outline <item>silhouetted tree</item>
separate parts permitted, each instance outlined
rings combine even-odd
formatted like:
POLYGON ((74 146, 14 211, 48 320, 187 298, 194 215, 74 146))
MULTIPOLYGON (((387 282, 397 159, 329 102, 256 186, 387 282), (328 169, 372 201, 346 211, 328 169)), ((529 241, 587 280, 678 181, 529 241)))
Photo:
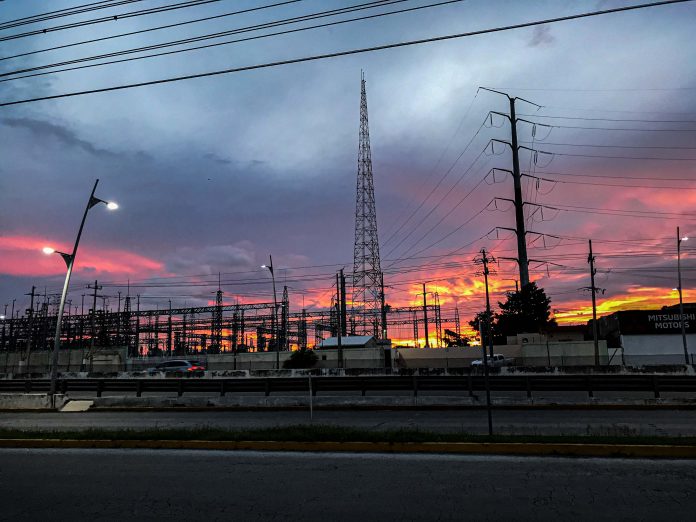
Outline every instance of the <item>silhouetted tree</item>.
MULTIPOLYGON (((480 340, 483 345, 488 345, 488 331, 487 318, 488 314, 485 310, 477 313, 473 320, 469 321, 469 325, 477 332, 479 333, 481 338, 480 340)), ((492 331, 494 339, 498 337, 497 326, 495 318, 491 312, 490 317, 492 321, 492 331)))
POLYGON ((506 302, 498 302, 500 311, 495 318, 496 334, 506 336, 524 332, 535 333, 543 332, 556 325, 555 319, 550 319, 551 311, 551 300, 535 282, 531 282, 520 290, 516 292, 508 292, 506 302))
POLYGON ((283 363, 283 367, 287 369, 305 369, 314 367, 318 359, 318 358, 314 351, 304 348, 292 352, 289 359, 283 363))

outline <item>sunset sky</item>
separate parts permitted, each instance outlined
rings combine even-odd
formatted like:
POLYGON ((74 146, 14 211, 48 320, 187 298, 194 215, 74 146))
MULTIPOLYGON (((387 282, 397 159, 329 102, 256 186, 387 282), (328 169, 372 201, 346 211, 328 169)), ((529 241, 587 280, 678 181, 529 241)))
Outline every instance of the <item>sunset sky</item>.
MULTIPOLYGON (((494 302, 516 286, 516 253, 513 232, 495 227, 515 227, 511 203, 493 198, 512 198, 512 177, 489 169, 512 169, 510 148, 489 140, 510 140, 509 124, 488 111, 508 112, 507 98, 477 89, 484 85, 539 104, 516 103, 519 117, 538 124, 518 122, 520 145, 544 152, 519 151, 524 178, 523 193, 528 205, 530 274, 549 294, 559 323, 584 323, 592 315, 588 287, 587 240, 592 239, 597 260, 600 313, 676 304, 676 226, 695 240, 681 244, 685 301, 696 299, 696 64, 693 41, 696 3, 678 4, 409 47, 134 89, 0 107, 0 307, 16 298, 16 309, 26 309, 30 287, 59 293, 65 268, 60 258, 41 253, 44 244, 69 252, 94 179, 99 178, 98 197, 120 203, 115 213, 98 206, 89 212, 70 292, 75 306, 89 281, 99 280, 108 295, 125 294, 128 280, 146 307, 203 304, 213 300, 220 272, 226 302, 272 300, 269 272, 258 267, 272 254, 279 286, 288 285, 292 311, 328 305, 337 269, 352 270, 361 69, 366 77, 378 225, 388 302, 393 305, 418 304, 421 282, 438 295, 446 318, 457 304, 464 323, 483 307, 483 285, 473 260, 483 246, 499 260, 491 282, 494 302)), ((273 21, 362 2, 307 0, 245 14, 14 58, 17 54, 274 3, 224 0, 190 8, 2 41, 11 34, 174 3, 154 0, 0 31, 0 103, 475 30, 641 3, 632 1, 462 1, 379 18, 155 58, 7 81, 9 72, 273 21)), ((0 23, 47 11, 47 1, 7 0, 0 4, 0 23)), ((331 21, 437 3, 413 0, 334 17, 331 21)), ((55 0, 50 9, 73 7, 79 0, 55 0)), ((394 336, 412 335, 406 327, 394 336)))

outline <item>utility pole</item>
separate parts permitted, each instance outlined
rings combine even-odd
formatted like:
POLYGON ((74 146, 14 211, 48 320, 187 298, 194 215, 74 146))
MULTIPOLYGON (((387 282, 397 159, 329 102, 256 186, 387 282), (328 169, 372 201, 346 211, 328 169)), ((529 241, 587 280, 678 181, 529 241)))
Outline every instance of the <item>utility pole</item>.
POLYGON ((592 248, 592 241, 589 239, 589 249, 588 262, 590 265, 591 287, 593 323, 593 336, 594 346, 595 366, 600 366, 597 317, 596 312, 596 293, 595 278, 596 270, 594 265, 595 259, 592 248))
MULTIPOLYGON (((486 326, 488 334, 488 341, 491 357, 493 354, 493 344, 491 312, 489 295, 488 280, 489 270, 488 263, 495 260, 491 257, 490 259, 484 247, 481 251, 481 258, 474 261, 483 266, 483 273, 485 282, 486 296, 486 326)), ((484 383, 486 391, 487 416, 488 424, 489 436, 493 436, 492 411, 490 393, 490 388, 488 360, 485 344, 483 338, 483 328, 480 321, 479 322, 483 358, 484 376, 484 383)))
POLYGON ((1 346, 2 350, 5 350, 5 340, 6 342, 5 333, 5 324, 7 320, 7 316, 6 314, 8 306, 8 304, 4 304, 4 313, 2 317, 3 324, 2 327, 2 339, 1 346))
POLYGON ((281 341, 280 345, 283 351, 289 351, 289 337, 288 333, 289 321, 289 303, 288 288, 285 284, 283 290, 283 294, 281 308, 281 341))
POLYGON ((341 274, 337 273, 336 276, 336 289, 337 293, 336 298, 336 315, 338 323, 336 331, 337 331, 337 348, 338 368, 343 368, 342 336, 342 331, 344 327, 342 323, 342 310, 341 304, 343 300, 340 282, 340 274, 342 277, 342 269, 341 274))
POLYGON ((387 314, 385 299, 384 282, 384 276, 383 271, 380 275, 380 283, 381 317, 382 328, 381 335, 382 339, 388 339, 387 314))
POLYGON ((690 364, 689 358, 686 334, 683 305, 682 289, 680 256, 681 250, 680 246, 682 241, 688 240, 688 237, 682 237, 680 233, 680 228, 677 226, 677 245, 678 277, 679 308, 680 320, 680 324, 685 360, 685 364, 690 364))
POLYGON ((502 142, 509 145, 512 153, 513 169, 512 175, 514 184, 514 198, 519 271, 521 287, 523 288, 529 284, 529 276, 525 226, 524 219, 524 203, 522 198, 521 175, 519 161, 519 149, 516 126, 517 122, 515 103, 518 99, 522 101, 540 108, 540 106, 530 101, 520 98, 512 97, 506 93, 483 87, 480 89, 506 96, 509 101, 509 114, 490 111, 494 113, 509 119, 511 130, 511 142, 502 142))
POLYGON ((135 339, 134 356, 140 356, 140 294, 137 294, 136 324, 135 327, 135 339))
MULTIPOLYGON (((15 320, 11 320, 10 325, 10 333, 9 331, 10 339, 10 348, 13 352, 16 347, 16 344, 14 328, 14 321, 15 320)), ((13 299, 12 302, 10 318, 14 319, 14 311, 16 299, 13 299)))
POLYGON ((424 325, 425 347, 426 348, 430 347, 429 343, 428 334, 429 336, 428 327, 427 306, 426 295, 427 295, 426 290, 426 286, 424 282, 422 286, 424 291, 422 292, 423 298, 423 305, 424 325))
POLYGON ((81 302, 80 325, 80 349, 84 357, 84 302, 85 294, 81 294, 81 302))
POLYGON ((346 281, 343 267, 340 270, 340 293, 341 297, 340 301, 341 305, 341 333, 343 337, 347 337, 347 320, 346 297, 346 281))
POLYGON ((483 273, 485 281, 486 309, 486 316, 489 351, 489 356, 493 358, 493 346, 492 323, 492 316, 490 304, 488 278, 489 272, 488 264, 492 259, 488 258, 486 250, 483 248, 481 252, 482 256, 482 262, 484 269, 483 273))
MULTIPOLYGON (((167 356, 172 357, 172 309, 171 300, 172 299, 168 300, 169 308, 168 318, 167 335, 167 356)), ((221 338, 217 339, 220 343, 221 338)))
POLYGON ((96 307, 98 294, 98 290, 102 290, 102 286, 99 286, 97 280, 95 280, 94 285, 88 285, 87 288, 94 290, 93 295, 92 315, 91 322, 91 333, 89 354, 90 362, 93 356, 95 347, 96 327, 96 307))
POLYGON ((460 316, 459 314, 458 303, 455 307, 454 317, 455 321, 455 333, 459 336, 461 335, 461 331, 460 316))
POLYGON ((121 291, 118 291, 118 297, 117 314, 116 337, 117 340, 115 345, 120 346, 121 344, 121 291))
MULTIPOLYGON (((31 347, 33 339, 34 305, 35 292, 36 288, 35 286, 32 286, 31 292, 24 295, 30 295, 30 306, 27 311, 29 315, 28 326, 28 332, 27 339, 26 352, 25 359, 28 366, 31 352, 31 347)), ((13 311, 14 309, 14 299, 13 301, 13 311)))

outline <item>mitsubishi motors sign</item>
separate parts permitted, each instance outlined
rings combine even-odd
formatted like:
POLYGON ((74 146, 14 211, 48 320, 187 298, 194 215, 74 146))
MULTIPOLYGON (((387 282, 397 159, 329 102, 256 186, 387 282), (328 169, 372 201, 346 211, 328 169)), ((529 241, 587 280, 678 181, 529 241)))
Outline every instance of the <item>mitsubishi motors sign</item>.
MULTIPOLYGON (((632 335, 677 334, 681 334, 681 317, 679 313, 659 310, 660 311, 631 311, 617 312, 620 332, 623 335, 632 335)), ((683 314, 685 329, 687 333, 696 333, 696 313, 689 312, 683 314)))
MULTIPOLYGON (((648 314, 648 322, 657 330, 662 330, 681 329, 681 314, 648 314)), ((685 313, 683 316, 684 325, 686 329, 689 329, 690 322, 696 321, 696 314, 691 313, 689 314, 685 313)))

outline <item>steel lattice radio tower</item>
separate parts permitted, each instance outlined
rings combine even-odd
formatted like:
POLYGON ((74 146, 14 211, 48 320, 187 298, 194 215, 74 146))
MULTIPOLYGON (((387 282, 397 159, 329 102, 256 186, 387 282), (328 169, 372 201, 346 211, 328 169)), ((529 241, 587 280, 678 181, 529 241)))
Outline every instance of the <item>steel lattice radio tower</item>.
POLYGON ((373 178, 369 133, 368 114, 364 74, 361 72, 361 89, 360 120, 355 229, 352 308, 355 325, 355 334, 372 335, 379 336, 379 327, 381 307, 381 272, 373 178))

